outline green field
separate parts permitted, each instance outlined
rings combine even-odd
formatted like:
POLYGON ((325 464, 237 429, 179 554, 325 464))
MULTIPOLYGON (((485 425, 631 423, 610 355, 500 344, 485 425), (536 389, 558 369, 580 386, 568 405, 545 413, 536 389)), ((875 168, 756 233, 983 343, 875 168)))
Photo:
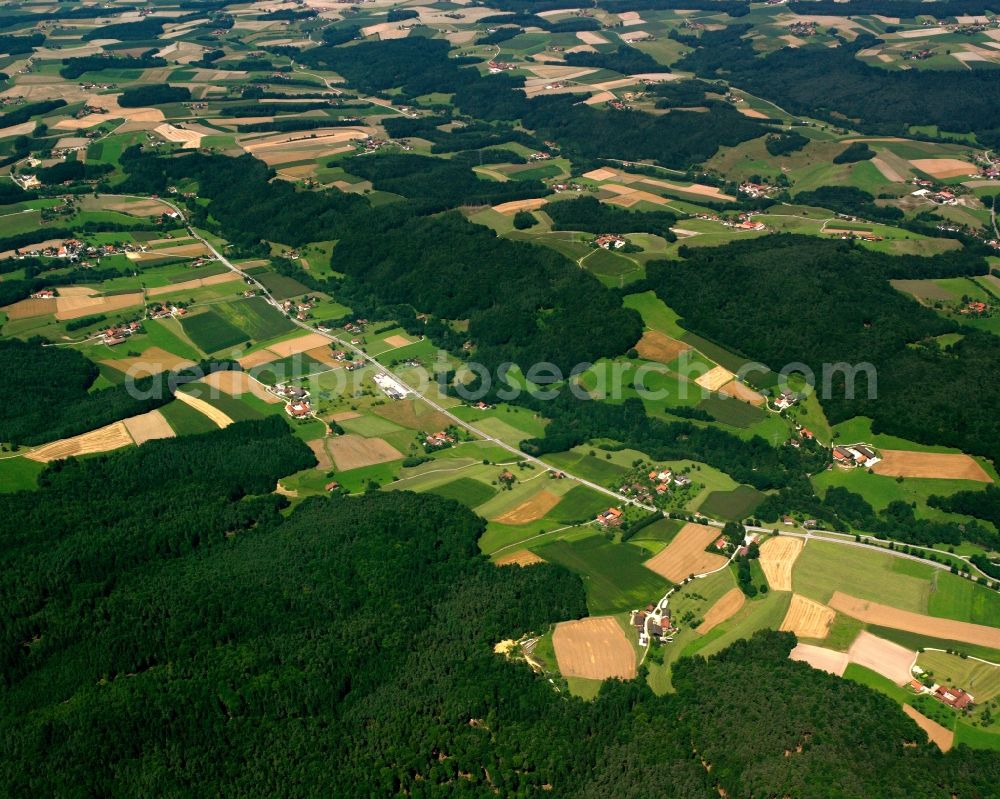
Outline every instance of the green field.
POLYGON ((201 349, 207 353, 214 353, 246 342, 249 337, 246 333, 231 323, 213 308, 201 313, 189 316, 185 316, 182 320, 182 326, 186 335, 201 349))
POLYGON ((971 622, 1000 628, 1000 593, 990 590, 959 576, 943 572, 936 573, 928 604, 928 613, 933 616, 971 622))
POLYGON ((256 278, 276 300, 282 300, 308 293, 309 289, 304 285, 293 278, 270 271, 266 271, 256 275, 256 278))
POLYGON ((940 683, 962 688, 975 696, 977 703, 987 702, 1000 694, 1000 667, 961 657, 944 652, 926 651, 918 655, 917 664, 927 672, 929 677, 940 683))
POLYGON ((598 512, 607 510, 611 498, 583 485, 576 485, 567 492, 553 509, 548 512, 547 516, 562 524, 580 523, 592 520, 598 512))
POLYGON ((751 515, 753 511, 764 499, 765 495, 753 487, 745 485, 741 485, 731 491, 712 491, 700 505, 699 511, 705 515, 720 518, 726 520, 742 520, 751 515))
POLYGON ((218 429, 217 425, 197 410, 181 401, 175 400, 160 408, 162 414, 177 435, 197 434, 214 431, 218 429))
POLYGON ((749 403, 735 399, 718 396, 711 396, 702 400, 697 407, 706 412, 719 422, 735 427, 746 428, 758 423, 767 418, 768 412, 749 403))
POLYGON ((455 500, 471 508, 475 508, 492 498, 498 492, 492 486, 475 479, 463 477, 430 490, 428 492, 442 497, 455 500))
POLYGON ((23 490, 31 490, 37 488, 37 478, 47 465, 22 457, 16 457, 5 455, 0 461, 0 493, 12 493, 23 490))
POLYGON ((256 341, 262 341, 283 335, 295 329, 295 325, 261 296, 249 298, 226 303, 220 303, 212 308, 216 311, 234 326, 245 332, 248 336, 256 341))
POLYGON ((156 346, 181 357, 197 362, 203 357, 201 353, 189 343, 180 338, 179 334, 174 332, 171 327, 180 327, 178 322, 171 320, 143 320, 143 328, 152 346, 156 346))
POLYGON ((198 398, 221 411, 234 421, 243 421, 263 418, 264 414, 244 401, 199 382, 193 382, 183 386, 179 390, 198 398))
POLYGON ((588 608, 593 616, 632 609, 660 599, 669 586, 666 581, 642 565, 649 555, 642 549, 626 544, 612 544, 602 536, 592 535, 576 541, 561 540, 530 548, 547 561, 560 564, 581 576, 586 591, 588 608))

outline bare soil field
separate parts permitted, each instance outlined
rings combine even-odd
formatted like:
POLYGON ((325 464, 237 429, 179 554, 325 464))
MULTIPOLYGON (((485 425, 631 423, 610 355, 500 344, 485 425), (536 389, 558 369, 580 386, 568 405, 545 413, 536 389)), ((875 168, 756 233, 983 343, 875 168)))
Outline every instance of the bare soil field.
POLYGON ((873 467, 873 471, 877 474, 889 476, 952 479, 963 479, 989 483, 994 482, 978 462, 970 456, 960 453, 930 453, 890 450, 881 450, 882 460, 873 467))
POLYGON ((586 44, 594 45, 607 44, 609 43, 607 39, 596 32, 588 31, 580 31, 576 34, 578 39, 586 44))
POLYGON ((663 180, 650 178, 643 178, 640 182, 644 184, 675 191, 703 196, 713 199, 723 201, 735 201, 736 198, 723 192, 716 187, 696 183, 688 185, 681 184, 663 180))
POLYGON ((193 365, 193 362, 158 347, 150 347, 138 356, 119 359, 105 359, 103 363, 136 378, 152 375, 193 365))
POLYGON ((728 560, 724 556, 704 551, 719 536, 719 530, 709 526, 687 522, 667 547, 643 565, 674 583, 679 583, 692 574, 706 573, 723 567, 728 560))
POLYGON ((978 174, 978 167, 968 162, 952 158, 929 158, 925 159, 916 159, 909 162, 912 166, 936 178, 947 178, 978 174))
POLYGON ((797 594, 793 594, 790 605, 785 617, 780 626, 779 630, 794 632, 799 638, 807 638, 822 639, 826 638, 835 615, 834 611, 824 605, 797 594))
POLYGON ((661 332, 652 330, 645 332, 636 347, 640 357, 646 360, 668 363, 677 358, 681 353, 690 351, 692 348, 688 345, 661 332))
POLYGON ((204 377, 201 382, 235 397, 250 394, 270 404, 277 404, 283 402, 280 398, 268 392, 262 384, 247 373, 243 371, 228 370, 214 372, 204 377))
POLYGON ((28 298, 19 301, 0 309, 5 313, 9 320, 16 320, 51 314, 55 314, 57 307, 57 299, 40 299, 28 298))
POLYGON ((585 105, 599 105, 616 99, 616 95, 609 91, 601 91, 584 100, 585 105))
POLYGON ((762 112, 744 105, 736 107, 738 111, 745 116, 758 119, 767 119, 768 115, 762 112))
POLYGON ((582 177, 592 180, 599 181, 603 181, 613 179, 617 177, 617 173, 615 170, 607 168, 599 168, 583 174, 582 177))
POLYGON ((847 654, 826 648, 813 645, 800 643, 793 648, 789 655, 791 660, 807 663, 815 669, 822 670, 837 676, 842 676, 850 660, 847 654))
POLYGON ((175 392, 175 398, 190 406, 201 413, 208 418, 220 428, 224 428, 232 424, 233 420, 226 414, 203 400, 181 391, 175 392))
POLYGON ((112 451, 133 444, 133 440, 123 422, 118 422, 77 436, 49 443, 24 455, 29 459, 44 463, 64 459, 68 457, 112 451))
POLYGON ((544 517, 546 513, 558 504, 561 497, 546 490, 541 490, 532 497, 494 519, 496 521, 504 524, 515 525, 526 524, 544 517))
POLYGON ((870 669, 899 685, 907 684, 912 677, 910 669, 916 658, 917 653, 893 642, 878 637, 866 631, 861 631, 849 649, 848 654, 852 662, 870 669))
POLYGON ((317 361, 319 361, 332 367, 344 367, 343 363, 338 361, 333 357, 332 352, 328 346, 321 346, 306 351, 305 355, 317 361))
POLYGON ((318 439, 306 443, 316 456, 317 462, 317 469, 326 472, 333 468, 333 460, 331 455, 326 446, 327 439, 318 439))
POLYGON ((56 319, 61 320, 70 320, 93 314, 110 312, 143 304, 143 293, 130 293, 103 297, 90 297, 80 296, 56 297, 56 319))
POLYGON ((383 342, 395 348, 407 346, 414 342, 402 335, 394 335, 384 338, 383 342))
POLYGON ((659 195, 649 192, 612 184, 605 184, 602 188, 612 192, 617 195, 604 201, 610 204, 628 208, 640 202, 644 201, 658 205, 667 205, 668 201, 659 195))
POLYGON ((128 433, 137 445, 150 440, 175 437, 175 433, 158 409, 143 414, 123 420, 128 433))
POLYGON ((720 388, 719 393, 729 396, 742 401, 748 402, 754 406, 761 407, 766 403, 766 398, 762 395, 739 381, 734 379, 720 388))
POLYGON ((277 355, 268 349, 263 349, 248 354, 238 359, 238 363, 245 369, 251 369, 271 362, 280 358, 277 355))
POLYGON ((268 349, 278 357, 287 357, 308 351, 321 346, 327 346, 330 340, 318 333, 310 333, 305 335, 291 339, 269 346, 268 349))
POLYGON ((759 561, 766 577, 771 590, 792 591, 792 570, 795 562, 801 552, 804 545, 802 539, 784 536, 767 539, 760 547, 760 556, 759 561))
POLYGON ((380 438, 366 438, 362 436, 351 434, 346 434, 327 440, 328 448, 339 471, 343 471, 396 460, 403 457, 401 453, 384 440, 380 438))
POLYGON ((707 372, 694 380, 696 384, 710 391, 716 391, 724 385, 734 378, 734 374, 722 366, 716 366, 707 372))
POLYGON ((741 589, 734 587, 724 595, 705 613, 703 623, 695 630, 699 633, 705 634, 718 625, 735 615, 743 606, 745 602, 745 595, 741 589))
POLYGON ((636 675, 635 654, 621 627, 612 616, 604 616, 564 622, 557 625, 553 634, 553 643, 559 668, 564 677, 579 677, 600 680, 610 678, 633 679, 636 675))
POLYGON ((493 210, 506 215, 513 215, 520 211, 532 211, 537 210, 547 204, 547 198, 536 198, 517 201, 512 201, 493 206, 493 210))
POLYGON ((497 559, 494 563, 497 566, 517 565, 523 567, 540 563, 545 563, 544 559, 527 549, 521 549, 497 559))
MULTIPOLYGON (((359 418, 363 415, 358 412, 354 411, 345 411, 333 414, 330 418, 332 421, 337 422, 359 418)), ((376 413, 378 413, 380 409, 376 409, 376 413)))
POLYGON ((181 143, 184 149, 197 149, 200 145, 203 135, 197 132, 178 127, 168 123, 164 123, 154 128, 153 131, 169 142, 177 143, 181 143))
POLYGON ((127 257, 138 262, 160 259, 165 256, 189 257, 206 256, 210 255, 208 248, 201 241, 192 243, 163 247, 155 250, 151 249, 144 252, 134 253, 127 253, 127 257))
POLYGON ((899 173, 881 157, 874 157, 871 162, 887 180, 894 182, 905 182, 905 177, 899 173))
POLYGON ((941 639, 959 641, 1000 649, 1000 629, 988 626, 934 617, 902 610, 885 605, 856 598, 836 591, 828 602, 829 606, 835 610, 867 623, 911 632, 941 639))
POLYGON ((204 278, 190 280, 179 283, 147 289, 147 296, 158 296, 166 294, 172 294, 181 291, 230 282, 237 282, 241 281, 241 277, 233 271, 224 273, 204 278))
POLYGON ((911 705, 905 704, 901 706, 905 714, 915 721, 918 726, 927 734, 928 738, 940 748, 942 752, 947 752, 952 748, 954 741, 954 733, 950 730, 922 714, 911 705))
POLYGON ((639 24, 645 24, 645 22, 636 11, 626 11, 618 14, 620 20, 624 26, 629 26, 639 24))

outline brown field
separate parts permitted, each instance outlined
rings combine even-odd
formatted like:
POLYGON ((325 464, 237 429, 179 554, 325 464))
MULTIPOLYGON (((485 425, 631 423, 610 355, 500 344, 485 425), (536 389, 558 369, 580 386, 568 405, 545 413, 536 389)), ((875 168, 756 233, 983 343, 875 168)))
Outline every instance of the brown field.
POLYGON ((330 439, 327 443, 330 452, 339 471, 345 471, 366 466, 393 461, 403 457, 401 453, 381 438, 367 438, 352 434, 346 434, 330 439))
POLYGON ((668 201, 661 196, 650 192, 619 186, 611 184, 606 184, 603 188, 614 191, 616 196, 603 200, 609 204, 628 208, 643 201, 658 205, 667 205, 668 201), (624 191, 619 191, 622 189, 627 189, 624 191))
POLYGON ((912 166, 936 178, 947 178, 978 174, 978 167, 971 163, 959 159, 949 158, 928 158, 926 159, 916 159, 909 162, 912 166))
MULTIPOLYGON (((363 415, 361 413, 354 411, 344 411, 333 414, 330 418, 332 421, 337 422, 359 418, 363 415)), ((394 407, 399 403, 395 403, 391 406, 385 406, 388 407, 394 407)), ((379 409, 375 409, 375 413, 379 413, 379 409)))
POLYGON ((1000 649, 1000 629, 988 626, 923 615, 860 599, 836 591, 828 602, 829 606, 835 610, 867 623, 911 632, 941 639, 959 641, 1000 649))
POLYGON ((871 162, 887 180, 894 182, 905 182, 905 177, 901 175, 890 165, 880 157, 874 157, 871 162))
POLYGON ((748 402, 754 406, 761 407, 766 403, 766 398, 762 395, 739 381, 734 379, 720 388, 719 393, 729 396, 742 401, 748 402))
POLYGON ((179 283, 147 289, 148 296, 156 296, 175 293, 180 291, 231 282, 237 282, 241 281, 241 277, 237 274, 232 271, 204 278, 190 280, 179 283))
POLYGON ((104 297, 68 296, 70 297, 56 297, 56 319, 61 320, 70 320, 97 313, 103 313, 120 310, 128 307, 143 304, 143 293, 129 293, 104 297))
POLYGON ((642 178, 641 183, 674 191, 704 196, 713 199, 725 201, 735 201, 736 198, 721 191, 717 187, 694 183, 695 184, 686 185, 658 179, 648 178, 642 178))
POLYGON ((23 300, 16 302, 1 309, 7 316, 9 320, 17 320, 56 313, 57 303, 57 299, 38 299, 28 298, 23 300))
POLYGON ((546 490, 541 490, 532 497, 494 519, 496 521, 504 524, 515 525, 526 524, 544 517, 546 513, 559 503, 560 497, 546 490))
POLYGON ((881 475, 926 478, 963 479, 991 483, 992 479, 974 458, 962 453, 928 453, 893 450, 881 450, 882 460, 873 467, 874 472, 881 475))
POLYGON ((284 358, 310 350, 322 346, 328 346, 330 340, 326 337, 318 333, 310 333, 269 346, 268 349, 278 357, 284 358))
POLYGON ((789 654, 790 659, 806 663, 816 669, 825 671, 838 676, 842 676, 849 662, 847 653, 839 652, 822 647, 798 643, 789 654))
POLYGON ((767 539, 760 547, 760 556, 759 561, 766 577, 771 590, 792 591, 792 572, 793 566, 804 545, 802 539, 784 536, 767 539))
POLYGON ((583 174, 582 177, 592 180, 599 181, 603 181, 613 179, 617 177, 617 173, 615 170, 607 168, 599 168, 583 174))
POLYGON ((497 559, 493 564, 497 566, 517 565, 523 567, 540 563, 545 563, 544 559, 527 549, 521 549, 497 559))
POLYGON ((266 390, 263 384, 252 378, 247 372, 230 370, 214 372, 204 377, 201 381, 205 384, 231 395, 237 397, 248 393, 270 404, 277 404, 283 401, 266 390))
MULTIPOLYGON (((381 417, 407 428, 415 430, 440 430, 445 428, 452 422, 446 416, 426 405, 423 401, 414 399, 406 399, 372 407, 373 412, 381 417)), ((340 417, 345 414, 337 414, 333 417, 335 421, 341 421, 340 417)), ((351 412, 345 412, 354 414, 345 418, 357 418, 358 414, 351 412)))
POLYGON ((954 740, 954 733, 938 723, 926 717, 910 705, 904 704, 902 708, 905 714, 915 721, 918 726, 927 734, 928 738, 940 748, 942 752, 947 752, 952 748, 954 740))
POLYGON ((255 367, 261 366, 275 360, 278 360, 279 356, 267 349, 261 349, 253 352, 241 357, 237 360, 244 369, 251 369, 255 367))
POLYGON ((124 422, 117 422, 112 424, 80 435, 46 444, 25 455, 29 459, 45 463, 74 456, 106 452, 134 444, 124 422))
POLYGON ((211 254, 206 245, 200 242, 192 242, 194 243, 181 244, 174 246, 169 246, 138 253, 127 253, 127 257, 139 262, 157 259, 167 256, 188 257, 207 256, 211 254))
POLYGON ((406 346, 414 342, 402 335, 393 335, 383 339, 383 342, 395 348, 406 346))
POLYGON ((705 634, 719 624, 729 619, 741 609, 745 602, 745 595, 741 589, 734 587, 719 599, 705 614, 703 622, 696 630, 698 633, 705 634))
POLYGON ((102 363, 134 377, 142 377, 152 375, 193 365, 192 361, 183 358, 158 347, 150 347, 138 356, 119 359, 105 359, 102 363))
POLYGON ((130 418, 123 422, 129 434, 136 444, 141 444, 151 440, 175 437, 175 433, 158 409, 130 418))
POLYGON ((564 622, 557 624, 553 634, 553 644, 560 671, 564 677, 579 677, 593 679, 621 678, 630 680, 636 676, 635 654, 623 630, 612 616, 604 616, 564 622))
POLYGON ((716 570, 724 566, 728 560, 722 555, 706 552, 705 548, 719 536, 719 530, 709 526, 687 522, 666 548, 645 563, 646 567, 675 583, 679 583, 692 574, 700 574, 716 570))
POLYGON ((197 149, 200 145, 203 134, 178 127, 168 123, 164 123, 154 128, 154 132, 160 135, 169 142, 178 143, 182 143, 184 149, 197 149))
POLYGON ((608 40, 599 34, 591 31, 579 31, 577 34, 577 38, 586 44, 592 45, 609 44, 608 40))
POLYGON ((345 366, 342 362, 336 361, 329 346, 321 346, 305 351, 305 355, 315 360, 335 368, 345 366))
POLYGON ((692 350, 690 346, 661 332, 652 330, 645 332, 636 347, 640 357, 646 360, 668 363, 677 358, 680 354, 692 350))
POLYGON ((715 366, 706 373, 695 379, 696 384, 710 391, 716 391, 724 385, 734 378, 734 374, 722 366, 715 366))
POLYGON ((878 637, 866 631, 861 631, 847 652, 852 662, 870 669, 899 685, 903 685, 912 679, 911 668, 917 653, 893 642, 878 637))
POLYGON ((219 427, 224 428, 232 424, 233 420, 226 414, 208 403, 204 400, 181 391, 176 391, 175 398, 192 407, 207 417, 219 427))
POLYGON ((520 211, 526 210, 531 211, 537 210, 547 204, 547 198, 536 198, 517 201, 512 201, 493 206, 493 210, 506 215, 513 215, 520 211))
POLYGON ((333 468, 333 460, 331 455, 326 446, 327 439, 318 439, 306 443, 314 454, 317 460, 317 464, 316 468, 325 472, 333 468))
POLYGON ((824 605, 797 594, 793 594, 789 608, 783 621, 780 626, 779 630, 794 632, 798 637, 820 639, 826 638, 835 615, 833 611, 824 605))
POLYGON ((737 107, 738 112, 750 118, 763 119, 767 119, 768 115, 755 109, 741 105, 737 107))

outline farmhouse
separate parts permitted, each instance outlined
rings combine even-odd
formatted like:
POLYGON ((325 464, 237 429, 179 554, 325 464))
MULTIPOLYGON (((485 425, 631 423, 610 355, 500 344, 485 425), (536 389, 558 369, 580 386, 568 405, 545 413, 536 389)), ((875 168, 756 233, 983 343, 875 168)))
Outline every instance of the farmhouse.
POLYGON ((623 521, 623 514, 621 510, 613 507, 597 515, 596 520, 602 527, 615 527, 620 526, 623 521))
POLYGON ((304 400, 299 402, 290 403, 285 406, 285 411, 288 416, 292 418, 304 418, 312 415, 312 409, 309 402, 304 400))
POLYGON ((56 297, 56 292, 52 289, 44 289, 30 295, 32 299, 52 299, 56 297))
POLYGON ((444 448, 454 444, 456 440, 454 436, 445 431, 440 431, 426 436, 424 440, 425 447, 432 448, 444 448))
POLYGON ((839 445, 833 448, 832 455, 834 460, 838 465, 846 468, 863 467, 871 467, 881 461, 872 449, 864 445, 855 444, 853 445, 839 445))
POLYGON ((616 234, 603 234, 594 239, 594 245, 606 250, 620 249, 626 245, 626 239, 616 234))
POLYGON ((932 688, 933 696, 940 701, 952 707, 957 710, 964 710, 974 703, 974 697, 970 694, 963 690, 958 688, 953 688, 937 685, 932 688))

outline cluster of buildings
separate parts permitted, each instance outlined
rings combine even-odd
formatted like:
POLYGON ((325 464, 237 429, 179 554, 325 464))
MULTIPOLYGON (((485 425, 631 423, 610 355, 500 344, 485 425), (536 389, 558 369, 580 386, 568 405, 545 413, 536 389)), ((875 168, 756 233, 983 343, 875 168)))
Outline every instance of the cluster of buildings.
POLYGON ((424 437, 424 446, 426 450, 434 450, 445 449, 455 444, 457 438, 449 432, 444 430, 429 434, 424 437))
POLYGON ((666 495, 672 485, 679 489, 688 488, 692 483, 691 478, 686 475, 673 473, 671 469, 658 467, 650 471, 646 477, 621 486, 618 493, 649 505, 657 497, 666 495))
POLYGON ((726 220, 722 223, 727 227, 733 228, 738 230, 753 231, 763 231, 767 229, 764 223, 754 220, 751 214, 747 213, 740 214, 737 221, 726 220))
POLYGON ((142 327, 140 321, 132 321, 127 323, 106 329, 100 333, 100 338, 103 343, 109 346, 115 346, 124 343, 128 337, 142 331, 142 327))
POLYGON ((859 444, 852 445, 838 445, 833 448, 832 455, 835 463, 844 468, 854 468, 858 467, 869 468, 875 465, 881 460, 872 448, 859 444))
POLYGON ((74 115, 74 119, 81 119, 87 116, 95 114, 107 114, 109 111, 105 108, 88 104, 86 104, 77 111, 74 115))
POLYGON ((505 71, 509 71, 515 69, 515 65, 508 62, 505 62, 494 60, 488 62, 487 66, 489 74, 498 74, 505 71))
POLYGON ((294 313, 296 317, 299 321, 306 321, 309 317, 310 312, 316 303, 316 299, 307 295, 298 301, 284 300, 281 304, 283 311, 288 314, 294 313))
POLYGON ((963 306, 959 311, 960 314, 975 317, 981 317, 988 316, 990 311, 990 307, 987 303, 980 301, 970 301, 963 306))
POLYGON ((933 202, 940 205, 958 205, 958 198, 954 192, 946 190, 934 190, 927 188, 921 188, 910 193, 914 196, 929 199, 933 202))
POLYGON ((620 526, 624 520, 624 514, 619 508, 610 507, 605 511, 597 513, 596 520, 599 525, 606 528, 614 528, 620 526))
POLYGON ((578 192, 583 191, 584 187, 580 184, 576 183, 571 183, 559 182, 551 185, 550 187, 557 193, 569 191, 578 192))
POLYGON ((617 250, 623 248, 627 243, 625 238, 616 234, 601 234, 594 239, 593 244, 602 249, 607 250, 617 250))
POLYGON ((772 403, 775 408, 780 411, 793 406, 799 401, 799 396, 789 388, 785 388, 775 397, 772 403))
POLYGON ((393 400, 398 400, 403 399, 411 394, 411 390, 406 386, 387 373, 374 374, 373 380, 386 396, 393 400))
POLYGON ((184 307, 171 304, 167 305, 157 304, 147 307, 147 316, 151 319, 163 319, 173 317, 178 317, 186 315, 187 311, 184 307))
POLYGON ((640 646, 647 647, 651 637, 661 643, 671 643, 678 629, 672 624, 671 615, 665 599, 658 605, 648 604, 644 610, 631 610, 630 615, 630 624, 637 630, 640 646))
POLYGON ((747 196, 753 199, 763 198, 767 197, 776 190, 776 187, 766 184, 755 183, 750 181, 745 181, 739 185, 738 192, 747 196))
POLYGON ((796 21, 789 26, 789 30, 791 34, 796 36, 807 37, 815 35, 817 31, 817 23, 814 21, 796 21))
MULTIPOLYGON (((909 684, 910 688, 916 693, 929 695, 941 702, 958 711, 967 711, 971 709, 975 702, 974 696, 962 689, 934 683, 930 685, 926 685, 914 677, 909 684)), ((918 675, 924 674, 924 670, 914 664, 911 671, 918 675)))

